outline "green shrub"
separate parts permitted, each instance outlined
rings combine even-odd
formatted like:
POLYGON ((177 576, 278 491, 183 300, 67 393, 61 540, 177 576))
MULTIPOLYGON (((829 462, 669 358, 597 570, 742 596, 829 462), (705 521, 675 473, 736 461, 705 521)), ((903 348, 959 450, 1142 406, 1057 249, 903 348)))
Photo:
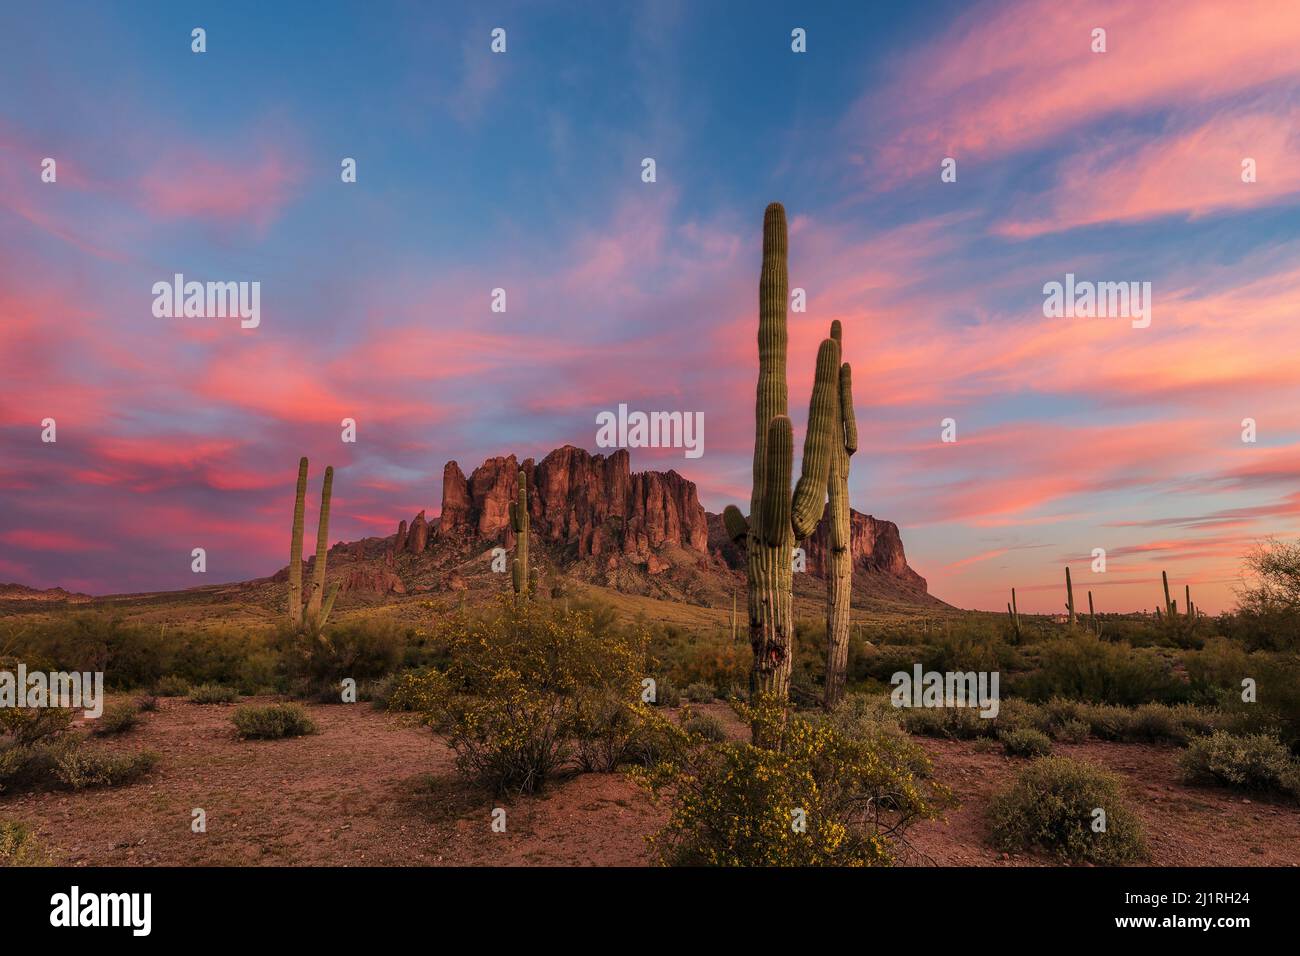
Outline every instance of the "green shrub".
POLYGON ((78 790, 91 787, 120 785, 132 782, 145 774, 157 764, 157 755, 151 752, 119 754, 85 746, 83 738, 73 735, 65 735, 31 744, 0 748, 0 791, 19 791, 64 788, 78 790))
POLYGON ((747 641, 732 642, 728 634, 692 634, 678 633, 662 644, 656 640, 655 647, 662 647, 667 674, 678 686, 688 686, 695 683, 703 683, 712 688, 727 687, 733 685, 747 686, 748 679, 752 664, 752 653, 747 641))
POLYGON ((188 696, 189 702, 201 704, 226 704, 238 702, 239 697, 238 692, 232 687, 216 684, 200 684, 191 689, 188 696))
POLYGON ((1056 740, 1065 743, 1077 744, 1086 742, 1090 736, 1090 727, 1088 723, 1081 720, 1070 719, 1062 722, 1053 729, 1053 735, 1056 740))
POLYGON ((1154 701, 1165 702, 1186 701, 1191 695, 1191 686, 1175 674, 1170 663, 1156 651, 1109 643, 1086 633, 1057 639, 1041 647, 1038 652, 1038 669, 1016 682, 1016 692, 1033 700, 1046 700, 1054 696, 1100 703, 1122 704, 1131 706, 1154 701))
POLYGON ((262 706, 246 705, 239 707, 232 716, 238 737, 242 739, 275 739, 313 734, 318 733, 318 728, 304 707, 295 703, 276 703, 262 706))
POLYGON ((496 608, 479 613, 461 609, 441 621, 438 635, 448 649, 447 670, 409 679, 394 693, 394 702, 411 709, 443 735, 456 754, 456 766, 463 775, 499 793, 534 793, 572 761, 575 739, 599 737, 591 702, 615 699, 623 705, 618 718, 631 722, 618 730, 619 737, 637 736, 632 724, 647 716, 648 710, 640 706, 641 678, 651 671, 645 632, 612 631, 604 619, 585 609, 569 611, 541 602, 516 602, 504 597, 496 608))
POLYGON ((191 685, 187 680, 171 673, 159 679, 155 686, 155 693, 161 697, 181 697, 190 695, 191 685))
POLYGON ((26 825, 16 821, 0 819, 0 867, 20 867, 45 866, 50 864, 50 858, 26 825))
POLYGON ((78 790, 96 787, 118 786, 133 782, 151 770, 158 762, 158 755, 152 752, 128 753, 113 753, 81 746, 61 748, 55 756, 55 775, 58 781, 71 789, 78 790))
POLYGON ((926 736, 968 740, 993 735, 997 728, 996 719, 981 717, 978 707, 920 707, 900 708, 903 725, 909 733, 926 736))
POLYGON ((1182 743, 1186 741, 1188 735, 1178 712, 1166 705, 1160 704, 1145 704, 1135 708, 1130 733, 1130 739, 1153 742, 1158 741, 1171 741, 1182 743))
POLYGON ((771 749, 746 742, 705 743, 699 740, 639 777, 657 797, 667 793, 671 809, 669 823, 649 840, 652 848, 663 865, 762 866, 813 865, 887 865, 895 862, 903 834, 916 820, 936 817, 951 798, 945 788, 914 776, 907 769, 918 758, 915 744, 899 738, 882 737, 873 744, 847 737, 825 721, 737 704, 738 714, 758 729, 760 739, 779 742, 771 749))
POLYGON ((991 719, 998 732, 1021 729, 1032 729, 1046 733, 1050 731, 1051 721, 1044 707, 1020 698, 1008 698, 999 700, 999 711, 996 717, 991 719))
POLYGON ((621 766, 629 764, 648 766, 660 758, 664 743, 665 725, 649 706, 638 701, 630 703, 617 692, 606 690, 587 690, 578 694, 578 707, 574 722, 575 758, 578 768, 586 772, 612 772, 621 766))
POLYGON ((656 696, 653 702, 654 706, 674 708, 680 706, 683 694, 670 679, 664 678, 656 681, 656 696))
POLYGON ((1280 793, 1300 798, 1300 764, 1277 738, 1261 734, 1238 737, 1219 730, 1209 736, 1193 740, 1180 758, 1180 766, 1186 779, 1193 782, 1215 782, 1246 790, 1280 793))
POLYGON ((67 731, 73 718, 73 711, 69 709, 55 708, 7 708, 0 708, 0 733, 10 736, 16 746, 25 746, 58 737, 67 731))
POLYGON ((159 708, 159 700, 158 696, 151 694, 142 694, 136 700, 136 707, 139 712, 156 712, 159 708))
POLYGON ((878 751, 898 755, 910 755, 916 758, 902 768, 918 779, 927 779, 932 771, 932 765, 926 752, 912 743, 900 720, 900 710, 894 707, 886 695, 847 694, 834 711, 822 718, 838 733, 878 751))
POLYGON ((993 799, 989 812, 994 846, 1005 851, 1042 849, 1070 861, 1113 865, 1143 858, 1146 852, 1139 821, 1129 808, 1117 777, 1104 770, 1063 757, 1039 757, 1022 770, 1012 785, 993 799), (1099 832, 1092 829, 1102 818, 1094 813, 1099 809, 1104 812, 1105 829, 1099 832))
MULTIPOLYGON (((360 681, 381 677, 395 671, 402 661, 405 648, 402 634, 391 621, 361 619, 331 626, 317 638, 305 638, 298 632, 285 628, 276 634, 275 645, 293 688, 306 687, 314 691, 323 685, 337 690, 342 680, 348 678, 360 681)), ((340 697, 336 691, 331 702, 338 702, 340 697)))
POLYGON ((728 739, 726 728, 721 719, 714 715, 708 713, 688 710, 681 717, 681 727, 689 734, 707 741, 718 742, 728 739))
POLYGON ((390 674, 382 677, 369 679, 358 684, 358 701, 371 703, 374 708, 384 710, 389 708, 390 699, 398 679, 398 674, 390 674))
POLYGON ((716 697, 716 692, 715 687, 709 684, 701 682, 693 682, 686 689, 685 695, 688 701, 692 703, 710 703, 714 701, 716 697))
POLYGON ((1002 732, 1000 738, 1004 752, 1009 756, 1030 758, 1050 755, 1053 747, 1050 738, 1040 731, 1030 728, 1020 728, 1002 732))
POLYGON ((130 730, 137 726, 139 722, 139 713, 136 703, 129 701, 121 701, 106 708, 103 713, 93 724, 93 733, 102 736, 121 734, 130 730))

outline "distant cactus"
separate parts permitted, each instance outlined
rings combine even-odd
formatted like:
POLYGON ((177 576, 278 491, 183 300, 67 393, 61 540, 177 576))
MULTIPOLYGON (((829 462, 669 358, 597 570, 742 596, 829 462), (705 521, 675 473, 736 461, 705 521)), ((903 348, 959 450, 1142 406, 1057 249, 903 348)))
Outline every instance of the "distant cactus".
MULTIPOLYGON (((830 441, 831 456, 828 481, 828 501, 827 636, 828 640, 826 673, 823 704, 827 710, 833 709, 843 696, 846 680, 850 622, 852 576, 850 510, 848 488, 850 459, 857 449, 857 429, 852 397, 851 366, 844 362, 839 369, 839 386, 830 441)), ((842 347, 842 329, 839 319, 831 324, 831 339, 842 347)))
POLYGON ((1067 591, 1068 624, 1072 629, 1076 623, 1076 617, 1071 577, 1069 568, 1066 567, 1065 572, 1067 591))
POLYGON ((517 537, 514 559, 512 565, 512 575, 513 587, 516 595, 526 598, 531 590, 535 589, 536 573, 534 568, 531 577, 528 562, 528 541, 530 522, 528 508, 526 473, 521 469, 518 473, 518 484, 517 499, 509 503, 509 514, 511 526, 517 537))
POLYGON ((1015 588, 1011 588, 1011 601, 1007 606, 1016 642, 1020 642, 1021 632, 1015 588))
POLYGON ((308 458, 302 457, 299 465, 288 571, 289 579, 289 595, 288 608, 290 624, 295 628, 302 624, 302 553, 305 497, 308 475, 308 458))
POLYGON ((751 699, 765 697, 783 701, 788 697, 794 638, 792 556, 794 540, 808 537, 822 516, 830 474, 832 441, 838 403, 839 343, 828 337, 819 347, 800 478, 792 496, 790 490, 793 450, 792 424, 788 416, 786 304, 788 295, 786 216, 780 203, 771 203, 765 211, 762 271, 760 276, 759 365, 751 511, 747 520, 733 504, 724 511, 724 523, 733 540, 746 542, 750 641, 754 653, 750 684, 751 699))

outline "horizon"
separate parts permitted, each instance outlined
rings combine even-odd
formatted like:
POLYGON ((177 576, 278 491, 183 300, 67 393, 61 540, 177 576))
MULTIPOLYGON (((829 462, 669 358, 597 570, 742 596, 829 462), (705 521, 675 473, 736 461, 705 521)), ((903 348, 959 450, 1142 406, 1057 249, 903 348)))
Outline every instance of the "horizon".
POLYGON ((298 457, 335 468, 331 542, 389 535, 415 512, 440 513, 442 465, 510 454, 537 459, 568 443, 597 455, 598 416, 627 408, 702 415, 704 453, 696 460, 677 448, 628 448, 633 471, 673 469, 695 484, 707 512, 750 501, 761 222, 768 201, 784 202, 790 221, 790 286, 807 289, 807 311, 790 313, 790 411, 800 449, 816 350, 833 319, 842 321, 861 438, 850 476, 850 507, 898 525, 908 560, 937 597, 955 606, 999 612, 1015 586, 1023 614, 1060 614, 1066 564, 1103 613, 1146 612, 1159 604, 1162 569, 1209 614, 1230 609, 1243 555, 1260 539, 1300 537, 1300 381, 1292 367, 1300 286, 1300 106, 1300 8, 1278 1, 1054 4, 1047 0, 961 4, 947 0, 891 10, 807 11, 793 4, 604 6, 431 11, 410 3, 379 4, 361 14, 329 5, 162 7, 143 17, 52 2, 39 19, 0 9, 0 30, 15 40, 0 72, 8 96, 0 112, 0 580, 97 595, 165 591, 269 576, 285 564, 298 457), (259 282, 259 322, 157 314, 153 286, 179 275, 197 282, 259 282), (1135 283, 1131 317, 1047 313, 1047 284, 1135 283), (190 548, 207 549, 207 574, 190 572, 190 548), (1088 574, 1095 547, 1107 550, 1107 573, 1088 574), (493 28, 508 29, 507 52, 489 51, 493 28), (807 29, 807 53, 790 50, 793 27, 807 29), (1096 26, 1107 29, 1107 52, 1088 49, 1096 26), (355 419, 357 443, 340 442, 341 420, 355 419), (206 29, 206 53, 191 52, 193 27, 206 29), (57 160, 57 181, 41 181, 44 158, 57 160), (343 159, 356 159, 356 182, 340 180, 343 159), (57 421, 57 442, 41 442, 44 419, 57 421), (655 158, 656 181, 642 181, 643 158, 655 158), (940 178, 944 159, 956 158, 956 181, 940 178))

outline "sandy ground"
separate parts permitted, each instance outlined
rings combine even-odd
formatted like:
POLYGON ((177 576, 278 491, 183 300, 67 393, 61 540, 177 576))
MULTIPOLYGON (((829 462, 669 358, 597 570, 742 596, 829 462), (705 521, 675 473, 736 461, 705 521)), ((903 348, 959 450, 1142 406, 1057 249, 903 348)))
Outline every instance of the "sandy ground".
MULTIPOLYGON (((321 734, 282 741, 238 741, 229 720, 234 706, 196 705, 180 699, 162 699, 159 712, 144 715, 139 729, 95 745, 160 753, 160 764, 147 778, 128 787, 84 792, 0 795, 0 816, 32 825, 57 862, 69 865, 644 865, 650 862, 643 839, 667 818, 637 785, 619 774, 589 774, 563 780, 539 796, 504 803, 458 781, 451 752, 427 730, 403 724, 366 704, 310 706, 321 734), (501 805, 506 811, 506 833, 492 832, 492 810, 501 805), (195 808, 206 810, 207 833, 194 833, 190 827, 195 808)), ((1176 747, 1090 743, 1058 746, 1058 752, 1109 767, 1125 777, 1135 810, 1143 819, 1154 865, 1300 865, 1300 808, 1214 788, 1187 787, 1177 780, 1176 747)), ((937 776, 951 787, 962 804, 943 821, 922 823, 913 832, 913 843, 936 863, 950 865, 1022 865, 1052 861, 997 853, 987 846, 983 809, 994 792, 1009 781, 1020 763, 965 742, 920 740, 935 758, 937 776)), ((707 706, 740 734, 742 729, 725 704, 707 706)))

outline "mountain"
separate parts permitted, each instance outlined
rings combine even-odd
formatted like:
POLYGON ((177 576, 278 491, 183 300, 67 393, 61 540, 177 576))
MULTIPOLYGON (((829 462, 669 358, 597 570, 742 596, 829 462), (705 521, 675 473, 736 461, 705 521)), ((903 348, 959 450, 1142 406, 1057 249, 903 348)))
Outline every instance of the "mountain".
POLYGON ((90 595, 74 592, 69 592, 60 587, 42 590, 15 583, 4 584, 0 583, 0 602, 9 601, 44 602, 87 603, 93 600, 90 595))
MULTIPOLYGON (((328 574, 357 598, 425 591, 454 591, 501 585, 492 570, 492 548, 515 546, 507 509, 517 493, 518 471, 526 475, 531 534, 530 557, 539 570, 543 587, 559 594, 568 578, 630 593, 711 606, 730 606, 731 595, 744 584, 743 552, 726 538, 720 516, 704 511, 695 484, 673 470, 631 472, 629 453, 621 449, 605 456, 567 445, 537 461, 510 456, 489 458, 466 476, 455 460, 444 465, 441 516, 429 520, 423 511, 398 524, 395 535, 333 546, 328 574)), ((852 510, 851 527, 855 601, 867 602, 878 598, 924 605, 941 604, 927 593, 925 580, 909 566, 896 524, 852 510)), ((796 593, 823 593, 827 530, 825 518, 806 543, 807 574, 796 575, 796 593)))

